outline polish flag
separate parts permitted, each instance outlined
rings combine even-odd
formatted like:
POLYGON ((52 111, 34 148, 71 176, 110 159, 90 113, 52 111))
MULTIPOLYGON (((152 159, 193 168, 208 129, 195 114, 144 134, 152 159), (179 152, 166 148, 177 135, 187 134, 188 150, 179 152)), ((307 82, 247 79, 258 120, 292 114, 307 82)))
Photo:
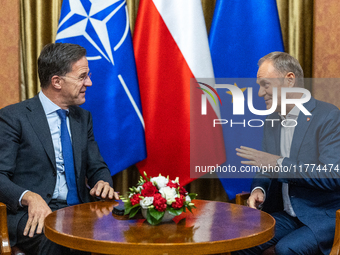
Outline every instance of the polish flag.
POLYGON ((219 105, 214 102, 211 95, 215 96, 213 89, 205 85, 214 86, 214 77, 207 35, 202 8, 200 0, 192 0, 188 1, 178 0, 165 1, 161 0, 144 0, 140 2, 133 40, 144 121, 147 152, 147 158, 136 165, 141 173, 146 172, 148 176, 169 175, 170 179, 179 178, 181 185, 185 185, 195 179, 203 175, 205 166, 214 166, 222 164, 226 159, 222 130, 221 125, 213 126, 213 120, 220 118, 219 105), (197 83, 197 78, 211 78, 206 85, 197 83), (202 101, 206 102, 206 115, 202 115, 202 101), (211 93, 204 92, 203 88, 211 93))

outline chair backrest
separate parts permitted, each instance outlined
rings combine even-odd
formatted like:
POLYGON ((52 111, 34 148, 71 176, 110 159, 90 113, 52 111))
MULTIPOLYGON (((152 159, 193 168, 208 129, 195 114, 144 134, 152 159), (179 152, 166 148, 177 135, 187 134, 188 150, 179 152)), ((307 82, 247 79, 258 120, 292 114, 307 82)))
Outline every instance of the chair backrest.
POLYGON ((336 213, 336 220, 335 224, 336 224, 335 228, 335 232, 333 244, 332 249, 330 253, 330 255, 338 255, 340 252, 340 210, 337 210, 336 213))
POLYGON ((11 249, 9 241, 8 231, 7 222, 7 216, 6 205, 0 202, 0 247, 1 255, 11 255, 11 249))
POLYGON ((250 194, 249 192, 241 192, 243 193, 236 194, 235 203, 239 205, 243 205, 247 206, 247 199, 249 198, 250 194))

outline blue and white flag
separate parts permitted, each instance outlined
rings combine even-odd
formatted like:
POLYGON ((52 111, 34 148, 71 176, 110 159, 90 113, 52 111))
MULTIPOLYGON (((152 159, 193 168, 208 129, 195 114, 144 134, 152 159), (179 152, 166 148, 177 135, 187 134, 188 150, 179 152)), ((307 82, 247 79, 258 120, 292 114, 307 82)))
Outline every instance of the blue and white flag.
POLYGON ((132 44, 126 1, 118 0, 63 0, 56 42, 71 43, 78 44, 86 48, 93 86, 88 88, 89 92, 86 96, 86 102, 82 107, 90 111, 93 116, 94 134, 102 155, 109 167, 112 175, 142 160, 146 157, 144 130, 144 122, 142 114, 138 83, 132 44))
MULTIPOLYGON (((276 0, 217 0, 213 20, 210 31, 209 40, 214 71, 215 78, 252 78, 256 78, 258 68, 257 63, 260 58, 273 51, 283 51, 283 44, 277 8, 276 4, 276 0)), ((222 119, 228 120, 228 124, 223 125, 223 131, 227 157, 226 165, 233 167, 237 171, 242 170, 240 161, 244 160, 236 155, 235 148, 239 148, 241 145, 261 150, 262 139, 263 135, 263 129, 251 127, 246 123, 251 119, 264 119, 266 116, 252 116, 248 108, 245 100, 245 115, 239 116, 232 115, 232 96, 229 91, 220 94, 220 90, 217 90, 221 97, 223 104, 220 108, 222 119), (241 124, 237 124, 232 127, 230 125, 231 121, 242 124, 245 119, 245 127, 241 124)), ((250 190, 251 179, 228 179, 228 175, 222 173, 219 177, 230 199, 234 198, 236 193, 250 190)), ((266 109, 263 98, 259 98, 257 94, 259 87, 254 80, 244 79, 228 79, 229 83, 239 87, 242 91, 246 100, 248 91, 247 87, 253 87, 253 102, 256 109, 266 109)), ((220 83, 217 79, 215 83, 220 83)))

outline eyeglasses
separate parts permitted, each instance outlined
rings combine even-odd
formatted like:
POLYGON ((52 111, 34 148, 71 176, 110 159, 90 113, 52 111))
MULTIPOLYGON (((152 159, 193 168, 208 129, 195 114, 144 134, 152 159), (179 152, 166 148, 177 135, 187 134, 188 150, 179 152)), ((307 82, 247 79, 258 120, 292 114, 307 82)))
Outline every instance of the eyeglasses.
POLYGON ((92 73, 87 73, 89 74, 85 74, 87 75, 82 77, 77 78, 70 76, 64 75, 66 76, 59 76, 61 77, 65 77, 73 79, 83 83, 88 79, 90 80, 91 78, 92 73))

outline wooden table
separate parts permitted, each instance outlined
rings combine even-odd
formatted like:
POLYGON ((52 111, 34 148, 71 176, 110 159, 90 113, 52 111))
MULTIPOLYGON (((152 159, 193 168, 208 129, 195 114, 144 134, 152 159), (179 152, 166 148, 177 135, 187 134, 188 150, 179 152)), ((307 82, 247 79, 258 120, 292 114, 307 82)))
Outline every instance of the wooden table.
POLYGON ((56 243, 71 248, 90 252, 96 254, 209 254, 224 253, 256 246, 269 240, 274 236, 274 229, 275 221, 269 214, 243 206, 221 202, 194 200, 197 209, 193 209, 193 214, 187 212, 175 217, 173 221, 155 226, 150 225, 141 215, 131 219, 126 216, 117 216, 111 213, 113 208, 119 202, 96 202, 77 205, 58 210, 47 216, 44 229, 46 237, 56 243))

